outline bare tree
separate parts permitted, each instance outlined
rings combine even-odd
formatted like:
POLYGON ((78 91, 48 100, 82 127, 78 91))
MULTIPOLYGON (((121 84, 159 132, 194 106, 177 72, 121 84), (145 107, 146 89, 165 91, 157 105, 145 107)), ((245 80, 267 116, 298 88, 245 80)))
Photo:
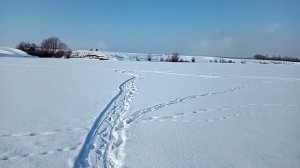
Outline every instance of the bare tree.
POLYGON ((31 44, 30 42, 25 42, 23 41, 19 43, 16 47, 18 49, 25 51, 29 49, 31 47, 36 47, 36 44, 34 43, 31 44))
POLYGON ((62 42, 61 41, 58 45, 58 49, 64 51, 68 50, 69 48, 66 43, 62 42))
POLYGON ((53 53, 55 53, 58 51, 56 50, 64 51, 62 50, 67 50, 68 48, 68 47, 65 43, 61 42, 59 38, 57 37, 52 37, 48 38, 42 41, 41 46, 42 49, 51 50, 52 50, 53 53))
POLYGON ((61 40, 57 37, 51 37, 41 41, 43 42, 39 45, 35 44, 36 43, 25 42, 23 41, 19 43, 16 47, 17 48, 24 51, 29 54, 32 55, 42 57, 56 57, 61 58, 59 57, 67 56, 71 54, 71 51, 66 43, 59 41, 61 40))
POLYGON ((195 63, 195 57, 192 57, 191 61, 194 63, 195 63))

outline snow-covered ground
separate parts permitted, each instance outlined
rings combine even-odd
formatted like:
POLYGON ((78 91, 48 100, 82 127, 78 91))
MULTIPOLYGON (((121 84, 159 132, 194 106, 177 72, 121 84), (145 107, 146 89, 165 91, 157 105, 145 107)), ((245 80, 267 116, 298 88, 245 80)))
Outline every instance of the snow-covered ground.
MULTIPOLYGON (((74 52, 73 50, 71 57, 74 58, 82 58, 97 59, 101 58, 107 60, 114 60, 129 61, 127 60, 134 61, 148 61, 149 56, 153 62, 160 62, 160 59, 163 58, 164 60, 171 56, 171 54, 164 54, 136 53, 121 52, 101 51, 79 50, 75 50, 74 52)), ((180 55, 182 56, 180 58, 184 61, 191 61, 191 60, 193 56, 180 55)), ((212 59, 213 57, 198 57, 198 61, 204 61, 208 62, 210 58, 212 59)))
POLYGON ((30 57, 30 55, 29 55, 25 52, 18 49, 15 49, 13 48, 0 46, 0 57, 8 57, 6 56, 13 57, 30 57))
POLYGON ((207 62, 195 64, 186 63, 120 61, 99 61, 76 59, 48 59, 30 58, 26 59, 2 57, 0 61, 0 167, 165 167, 281 167, 296 168, 300 167, 300 109, 299 105, 300 95, 300 66, 296 64, 289 65, 283 64, 216 64, 207 62))
MULTIPOLYGON (((172 54, 167 54, 135 53, 121 52, 101 51, 79 50, 74 50, 76 51, 72 51, 71 59, 72 58, 94 59, 99 60, 99 59, 104 60, 110 60, 131 61, 149 61, 149 59, 153 62, 167 62, 166 60, 170 59, 172 56, 172 54)), ((179 61, 184 62, 192 62, 192 58, 193 60, 194 58, 196 63, 240 63, 244 64, 249 63, 272 64, 298 64, 300 63, 294 62, 281 61, 259 60, 252 59, 246 58, 229 58, 217 56, 197 56, 185 55, 179 54, 179 61)))

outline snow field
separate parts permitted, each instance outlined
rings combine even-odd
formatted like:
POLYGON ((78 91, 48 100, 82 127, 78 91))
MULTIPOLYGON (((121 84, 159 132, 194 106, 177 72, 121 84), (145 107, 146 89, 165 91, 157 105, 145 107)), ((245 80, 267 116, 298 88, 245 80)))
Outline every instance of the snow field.
POLYGON ((299 167, 300 144, 299 117, 299 89, 300 82, 299 65, 225 64, 213 64, 209 63, 189 64, 158 62, 99 61, 72 59, 68 60, 56 59, 40 59, 0 58, 0 74, 2 81, 0 85, 1 97, 0 112, 0 167, 74 167, 299 167))

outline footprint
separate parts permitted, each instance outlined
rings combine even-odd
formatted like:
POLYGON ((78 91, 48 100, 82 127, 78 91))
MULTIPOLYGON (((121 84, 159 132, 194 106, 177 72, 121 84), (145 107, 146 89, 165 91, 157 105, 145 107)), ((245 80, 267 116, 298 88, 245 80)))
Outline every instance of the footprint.
POLYGON ((59 149, 55 149, 57 150, 55 151, 62 152, 65 150, 63 149, 58 148, 59 149))
POLYGON ((72 147, 68 150, 76 150, 77 148, 77 146, 73 146, 75 147, 72 147))
POLYGON ((9 157, 5 156, 1 158, 0 159, 1 160, 9 160, 9 157))
POLYGON ((175 116, 180 116, 184 115, 184 113, 176 113, 175 116))
POLYGON ((29 136, 37 136, 39 134, 35 133, 30 133, 29 136))
POLYGON ((44 152, 40 153, 40 155, 47 155, 49 153, 47 152, 44 152))
POLYGON ((166 117, 162 117, 162 119, 172 119, 174 117, 172 116, 164 116, 166 117))
POLYGON ((21 157, 25 158, 30 156, 30 154, 24 154, 20 155, 21 157))
POLYGON ((228 115, 229 116, 225 116, 224 119, 230 119, 232 117, 228 115))

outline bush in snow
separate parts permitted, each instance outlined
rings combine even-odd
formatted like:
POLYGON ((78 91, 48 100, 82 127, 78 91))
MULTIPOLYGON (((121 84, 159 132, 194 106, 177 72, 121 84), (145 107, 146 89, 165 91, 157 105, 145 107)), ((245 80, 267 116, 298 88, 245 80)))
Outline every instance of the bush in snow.
POLYGON ((195 63, 195 57, 192 57, 191 61, 194 63, 195 63))
POLYGON ((219 63, 227 63, 225 59, 221 59, 220 58, 219 63))
POLYGON ((26 42, 23 41, 19 43, 16 47, 16 48, 26 52, 28 50, 34 51, 37 47, 38 46, 34 43, 26 42))
POLYGON ((177 52, 176 52, 172 54, 171 59, 170 61, 173 62, 178 62, 180 58, 180 54, 177 52))
POLYGON ((29 54, 34 56, 45 57, 56 57, 60 58, 64 56, 70 52, 69 47, 57 37, 49 37, 51 38, 44 39, 40 45, 41 46, 39 46, 34 43, 26 42, 22 42, 20 43, 15 47, 29 54))
POLYGON ((68 58, 66 59, 71 58, 72 52, 71 50, 67 51, 65 54, 65 58, 68 58))
POLYGON ((151 61, 152 60, 152 56, 153 55, 149 54, 147 56, 147 61, 151 61))

